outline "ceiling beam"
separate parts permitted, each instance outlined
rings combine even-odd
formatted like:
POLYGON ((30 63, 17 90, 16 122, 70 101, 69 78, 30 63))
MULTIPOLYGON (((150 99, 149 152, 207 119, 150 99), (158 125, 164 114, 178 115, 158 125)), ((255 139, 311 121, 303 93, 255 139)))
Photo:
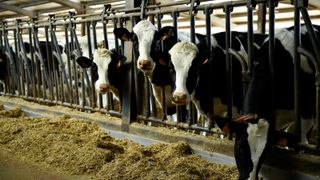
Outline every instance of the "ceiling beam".
POLYGON ((75 10, 79 13, 83 11, 83 9, 81 5, 81 3, 73 2, 72 2, 68 0, 51 0, 49 1, 53 2, 66 6, 70 8, 72 8, 77 9, 75 10))
POLYGON ((17 6, 11 5, 4 3, 0 3, 0 8, 1 8, 12 11, 16 12, 16 13, 31 17, 33 17, 37 15, 32 11, 26 10, 21 8, 17 6))
POLYGON ((309 0, 309 5, 313 6, 319 9, 320 9, 320 4, 319 0, 309 0))

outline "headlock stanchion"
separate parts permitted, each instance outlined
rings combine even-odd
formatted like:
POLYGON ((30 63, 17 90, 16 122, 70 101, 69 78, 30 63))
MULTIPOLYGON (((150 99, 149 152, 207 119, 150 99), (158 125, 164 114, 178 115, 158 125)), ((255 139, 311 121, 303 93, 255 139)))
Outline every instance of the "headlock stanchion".
POLYGON ((300 100, 300 92, 299 88, 300 84, 299 68, 296 64, 300 64, 300 54, 304 55, 310 59, 315 69, 315 77, 316 97, 315 102, 316 100, 316 106, 315 123, 317 126, 316 148, 320 150, 320 80, 319 76, 320 56, 320 45, 319 38, 316 34, 311 22, 310 17, 307 10, 308 5, 308 1, 298 0, 294 0, 293 3, 295 7, 295 27, 294 32, 295 38, 295 48, 296 50, 294 56, 295 60, 295 106, 296 124, 297 122, 296 131, 296 135, 301 138, 301 119, 300 104, 299 106, 300 100), (312 45, 314 54, 307 50, 301 47, 300 26, 300 12, 302 16, 312 45))
MULTIPOLYGON (((188 0, 163 4, 148 5, 148 0, 138 1, 126 0, 126 9, 113 9, 110 4, 104 5, 102 12, 78 15, 73 12, 60 15, 49 15, 48 20, 40 20, 41 17, 26 20, 22 19, 12 23, 2 22, 0 32, 0 46, 2 51, 8 59, 8 76, 5 82, 5 95, 16 96, 35 101, 62 105, 92 112, 101 112, 120 117, 122 116, 122 129, 128 132, 131 122, 138 120, 154 125, 160 125, 190 130, 196 132, 208 132, 215 135, 214 122, 209 122, 208 128, 200 124, 194 104, 190 103, 187 107, 187 114, 181 106, 176 106, 177 123, 167 122, 167 106, 166 99, 173 94, 166 94, 163 85, 162 90, 161 108, 155 99, 150 81, 136 66, 138 51, 132 42, 118 41, 115 35, 110 35, 110 28, 125 27, 130 31, 137 22, 148 17, 152 17, 152 21, 159 30, 169 23, 174 29, 174 33, 178 35, 178 31, 183 31, 190 34, 189 41, 196 43, 196 32, 198 27, 205 28, 206 45, 210 48, 210 54, 213 54, 212 43, 212 32, 214 32, 212 16, 214 9, 224 9, 225 30, 226 34, 225 42, 226 66, 228 85, 227 116, 230 120, 234 115, 232 111, 234 105, 233 98, 234 94, 232 80, 234 70, 232 66, 232 61, 239 61, 242 69, 243 95, 246 93, 247 87, 252 74, 255 49, 253 42, 255 41, 253 12, 257 4, 268 4, 269 14, 269 41, 268 50, 269 60, 268 64, 271 72, 271 92, 272 102, 271 129, 275 128, 276 111, 275 106, 275 69, 274 65, 275 31, 275 11, 278 1, 270 0, 250 0, 244 1, 214 2, 203 3, 198 0, 188 0), (120 110, 116 112, 116 102, 110 91, 107 96, 97 94, 95 83, 92 79, 94 69, 88 68, 80 68, 76 62, 76 58, 85 55, 92 59, 96 48, 103 48, 110 49, 113 37, 116 51, 125 56, 128 60, 124 63, 126 70, 123 82, 122 96, 120 100, 120 110), (247 15, 246 49, 248 57, 238 52, 232 47, 234 34, 231 28, 231 16, 236 7, 245 7, 247 15), (77 29, 80 25, 84 26, 86 36, 78 40, 77 29), (60 28, 64 30, 63 44, 59 44, 57 33, 60 28), (198 12, 203 12, 205 25, 195 23, 197 18, 202 15, 198 12), (179 26, 177 21, 187 22, 189 27, 179 26), (22 36, 23 32, 29 32, 29 40, 22 36), (45 40, 40 40, 42 29, 44 29, 45 40), (101 39, 105 40, 102 47, 97 46, 101 39), (173 21, 166 21, 170 15, 173 21), (63 56, 66 52, 66 62, 63 56), (98 32, 103 32, 103 37, 98 32), (30 48, 25 48, 28 43, 30 48), (13 37, 9 38, 12 33, 13 37)), ((315 68, 316 99, 317 143, 318 149, 320 145, 320 77, 319 73, 320 59, 319 40, 313 29, 307 9, 308 3, 302 0, 294 0, 295 12, 295 41, 294 72, 294 100, 296 130, 295 135, 301 139, 301 104, 299 75, 301 70, 299 66, 301 54, 309 58, 315 68), (313 47, 312 52, 301 47, 301 31, 300 12, 306 26, 313 47)), ((211 121, 218 113, 213 112, 219 106, 215 104, 208 108, 213 110, 207 115, 211 121)), ((213 83, 207 86, 212 90, 218 85, 213 83)), ((162 52, 167 51, 164 47, 165 41, 161 41, 162 52)))

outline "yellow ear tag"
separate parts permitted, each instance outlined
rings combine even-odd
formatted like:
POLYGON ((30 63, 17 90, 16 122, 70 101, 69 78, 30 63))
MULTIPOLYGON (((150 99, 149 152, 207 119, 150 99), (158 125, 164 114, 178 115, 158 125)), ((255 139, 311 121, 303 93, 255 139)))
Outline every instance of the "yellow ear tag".
POLYGON ((162 65, 167 65, 167 63, 161 58, 160 57, 159 63, 162 65))
POLYGON ((121 37, 121 39, 125 41, 129 41, 129 39, 127 35, 125 34, 124 33, 121 37))
POLYGON ((117 69, 118 68, 121 66, 121 61, 119 59, 119 61, 116 65, 117 69))
POLYGON ((165 35, 161 36, 160 40, 164 41, 165 40, 169 37, 168 36, 167 34, 163 34, 165 35))
POLYGON ((208 63, 208 59, 207 59, 201 64, 207 64, 208 63))

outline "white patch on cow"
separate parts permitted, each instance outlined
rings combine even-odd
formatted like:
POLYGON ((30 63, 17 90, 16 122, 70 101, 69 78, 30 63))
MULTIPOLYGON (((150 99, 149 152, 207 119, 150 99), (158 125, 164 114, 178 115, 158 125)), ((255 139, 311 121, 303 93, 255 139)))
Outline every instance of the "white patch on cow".
POLYGON ((198 49, 193 43, 187 42, 179 42, 172 47, 169 52, 170 53, 172 62, 174 66, 174 68, 176 72, 176 81, 175 83, 176 87, 175 92, 179 92, 189 94, 186 87, 186 79, 187 81, 188 72, 192 64, 192 62, 195 58, 199 50, 198 49))
MULTIPOLYGON (((292 58, 293 60, 295 51, 294 44, 294 30, 290 31, 286 29, 279 29, 275 31, 275 38, 279 40, 284 48, 288 51, 292 58)), ((307 73, 313 73, 313 71, 308 62, 308 61, 306 57, 301 55, 301 63, 300 65, 303 71, 307 73)), ((304 35, 306 33, 306 29, 304 30, 303 30, 304 25, 301 29, 301 31, 304 35)))
POLYGON ((153 66, 154 63, 153 60, 150 55, 152 42, 153 42, 155 31, 156 33, 156 29, 155 27, 150 21, 146 20, 142 20, 133 27, 133 31, 136 35, 138 39, 139 47, 139 52, 138 63, 142 60, 150 60, 153 66))
POLYGON ((257 124, 253 124, 249 123, 247 128, 248 138, 247 138, 250 149, 252 164, 253 162, 253 169, 250 174, 249 178, 250 180, 254 180, 256 175, 257 167, 259 160, 264 150, 266 145, 268 132, 269 124, 265 119, 259 119, 257 124))
POLYGON ((111 61, 111 56, 112 52, 107 49, 101 48, 103 49, 97 49, 94 53, 94 61, 96 64, 98 68, 98 74, 99 78, 98 79, 95 83, 95 87, 97 91, 98 90, 101 89, 98 87, 102 84, 106 84, 110 85, 110 83, 108 77, 108 67, 111 61))

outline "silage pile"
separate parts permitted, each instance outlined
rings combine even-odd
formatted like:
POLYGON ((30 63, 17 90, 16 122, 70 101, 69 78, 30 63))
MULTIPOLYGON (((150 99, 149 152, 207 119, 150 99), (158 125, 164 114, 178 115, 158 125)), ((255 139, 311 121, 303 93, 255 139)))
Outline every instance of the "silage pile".
POLYGON ((146 147, 128 140, 118 139, 113 138, 104 132, 93 122, 84 121, 64 116, 53 118, 38 118, 24 117, 21 109, 17 108, 11 110, 0 110, 0 151, 6 151, 24 161, 35 163, 40 166, 69 174, 89 176, 93 179, 228 179, 237 179, 237 171, 235 167, 231 167, 219 164, 214 164, 202 159, 197 155, 193 154, 188 144, 181 142, 170 144, 156 144, 146 147))

